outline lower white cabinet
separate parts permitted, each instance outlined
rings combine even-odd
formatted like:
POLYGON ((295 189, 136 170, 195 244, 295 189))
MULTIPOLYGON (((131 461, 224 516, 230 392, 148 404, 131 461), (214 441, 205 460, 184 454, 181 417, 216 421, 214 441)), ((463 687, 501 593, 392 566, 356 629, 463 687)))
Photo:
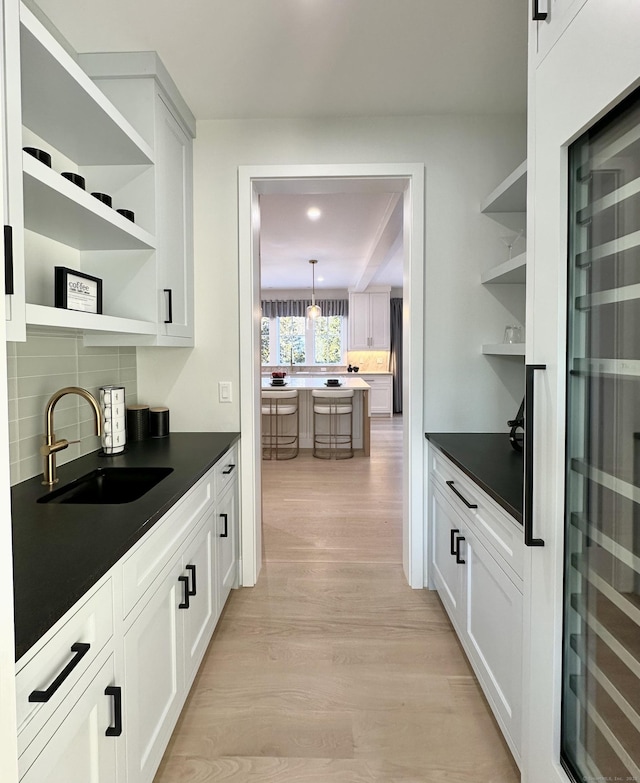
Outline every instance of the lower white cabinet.
POLYGON ((521 545, 517 543, 522 534, 517 523, 477 486, 446 458, 432 450, 429 501, 431 560, 433 582, 516 761, 520 763, 522 725, 522 633, 523 611, 522 602, 521 545))
POLYGON ((34 753, 28 751, 21 757, 20 768, 21 780, 25 783, 99 783, 115 783, 118 779, 118 753, 122 751, 120 728, 119 686, 114 686, 115 678, 114 658, 110 657, 93 677, 84 679, 79 683, 77 699, 57 711, 45 727, 41 741, 43 746, 35 759, 29 759, 34 753))
POLYGON ((237 585, 238 536, 237 453, 233 447, 39 642, 19 663, 16 676, 19 720, 20 781, 30 783, 152 783, 154 777, 231 588, 237 585), (29 697, 38 690, 50 697, 41 702, 32 702, 29 697))
POLYGON ((392 379, 392 375, 376 374, 362 374, 361 376, 364 381, 370 385, 369 398, 369 412, 371 416, 393 416, 393 400, 392 379))

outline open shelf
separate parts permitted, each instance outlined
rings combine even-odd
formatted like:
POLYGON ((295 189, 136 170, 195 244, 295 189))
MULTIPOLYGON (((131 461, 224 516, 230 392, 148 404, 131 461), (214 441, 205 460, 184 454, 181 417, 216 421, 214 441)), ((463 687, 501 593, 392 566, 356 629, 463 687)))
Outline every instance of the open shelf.
POLYGON ((156 246, 153 236, 54 171, 27 153, 23 152, 23 181, 26 228, 80 250, 95 250, 152 249, 156 246))
POLYGON ((59 308, 30 304, 26 304, 26 321, 28 325, 33 325, 82 330, 89 332, 110 332, 146 335, 155 335, 157 331, 157 325, 151 322, 99 314, 86 313, 59 308))
POLYGON ((486 344, 482 345, 482 353, 488 355, 511 356, 516 356, 525 357, 525 343, 504 344, 500 344, 486 344))
POLYGON ((153 162, 153 150, 115 108, 101 91, 25 5, 20 5, 21 30, 20 49, 21 53, 22 103, 23 124, 79 165, 120 164, 148 164, 153 162))
POLYGON ((527 172, 527 164, 525 160, 481 203, 480 212, 486 213, 526 212, 527 172))
POLYGON ((482 273, 481 278, 482 284, 524 284, 526 281, 526 253, 522 253, 517 256, 498 265, 482 273))

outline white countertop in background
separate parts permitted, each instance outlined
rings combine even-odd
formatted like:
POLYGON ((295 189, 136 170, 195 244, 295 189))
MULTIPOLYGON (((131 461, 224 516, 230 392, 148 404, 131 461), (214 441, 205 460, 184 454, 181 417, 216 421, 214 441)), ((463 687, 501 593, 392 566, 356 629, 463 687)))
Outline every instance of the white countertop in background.
MULTIPOLYGON (((263 375, 261 385, 263 389, 294 389, 303 390, 324 389, 328 388, 326 384, 326 378, 337 377, 328 373, 324 376, 314 376, 306 375, 302 377, 298 376, 287 376, 285 379, 286 384, 283 386, 271 386, 271 377, 263 375)), ((341 381, 341 386, 332 388, 360 390, 363 391, 372 388, 361 378, 350 374, 347 376, 339 376, 341 381)))

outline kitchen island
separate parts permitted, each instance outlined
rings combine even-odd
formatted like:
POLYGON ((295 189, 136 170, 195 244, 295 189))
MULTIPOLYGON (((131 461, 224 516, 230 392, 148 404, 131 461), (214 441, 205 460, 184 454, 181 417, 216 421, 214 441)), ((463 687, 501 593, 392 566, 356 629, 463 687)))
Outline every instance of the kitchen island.
MULTIPOLYGON (((262 390, 281 390, 286 391, 297 390, 299 394, 299 420, 300 448, 313 448, 313 407, 311 403, 311 391, 316 390, 324 390, 328 388, 325 377, 317 377, 307 376, 303 377, 287 376, 285 386, 272 386, 270 377, 262 377, 262 390)), ((369 391, 371 387, 362 378, 352 377, 340 377, 341 385, 335 388, 337 392, 341 390, 354 390, 353 419, 353 436, 355 449, 361 449, 364 456, 370 456, 370 427, 369 404, 369 391)))

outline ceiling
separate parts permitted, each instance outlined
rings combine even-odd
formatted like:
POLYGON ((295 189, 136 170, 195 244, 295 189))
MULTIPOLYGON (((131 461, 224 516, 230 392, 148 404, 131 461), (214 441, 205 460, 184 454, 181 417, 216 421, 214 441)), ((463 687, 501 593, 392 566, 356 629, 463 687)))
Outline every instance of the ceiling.
MULTIPOLYGON (((527 0, 179 0, 34 0, 77 52, 156 50, 197 119, 296 118, 440 114, 526 113, 526 68, 527 0)), ((317 275, 326 279, 318 287, 355 287, 365 282, 402 286, 400 230, 391 238, 399 216, 389 205, 392 194, 337 194, 329 196, 275 195, 263 196, 261 242, 263 288, 309 288, 311 275, 308 259, 318 258, 317 275), (322 217, 313 224, 305 215, 312 201, 322 209, 322 217)))

